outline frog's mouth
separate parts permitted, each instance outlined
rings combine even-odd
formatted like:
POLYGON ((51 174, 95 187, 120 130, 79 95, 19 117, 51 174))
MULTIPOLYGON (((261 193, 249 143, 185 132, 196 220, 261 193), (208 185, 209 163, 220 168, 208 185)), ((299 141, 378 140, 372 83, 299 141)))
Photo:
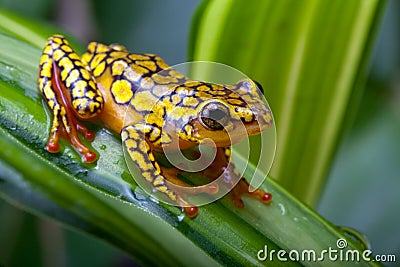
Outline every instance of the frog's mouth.
POLYGON ((271 127, 272 123, 272 121, 267 121, 269 122, 264 121, 261 123, 259 123, 256 119, 254 122, 247 124, 246 125, 247 135, 250 136, 255 135, 267 130, 271 127))

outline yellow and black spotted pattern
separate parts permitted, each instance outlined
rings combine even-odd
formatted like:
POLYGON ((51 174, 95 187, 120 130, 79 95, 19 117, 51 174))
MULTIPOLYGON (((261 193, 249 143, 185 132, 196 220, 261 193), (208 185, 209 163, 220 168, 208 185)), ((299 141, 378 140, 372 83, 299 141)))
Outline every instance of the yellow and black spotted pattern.
POLYGON ((138 124, 136 125, 128 126, 123 129, 121 136, 124 143, 131 158, 134 160, 141 172, 141 175, 150 183, 160 192, 166 194, 171 200, 175 202, 179 200, 177 194, 169 189, 167 185, 164 177, 162 176, 161 169, 151 149, 149 144, 146 142, 145 137, 147 135, 152 131, 152 126, 145 124, 138 124))
MULTIPOLYGON (((130 102, 139 88, 153 90, 156 85, 163 85, 173 82, 180 82, 178 78, 179 74, 173 70, 168 70, 158 75, 154 75, 170 67, 160 57, 152 54, 133 54, 126 50, 124 46, 116 44, 108 46, 95 42, 88 44, 88 51, 82 56, 82 60, 92 72, 94 77, 98 78, 104 74, 108 70, 112 78, 110 89, 113 98, 116 103, 123 105, 130 102), (172 78, 174 72, 178 75, 172 78)), ((183 75, 179 76, 183 79, 185 79, 183 75)))
POLYGON ((104 103, 100 92, 97 88, 90 71, 86 69, 80 58, 73 50, 69 44, 62 36, 54 35, 48 39, 44 50, 40 60, 39 77, 39 88, 46 99, 48 104, 51 109, 57 109, 60 101, 54 92, 56 86, 56 79, 60 79, 61 90, 65 90, 68 103, 70 103, 77 114, 81 119, 88 119, 97 115, 102 109, 104 103))

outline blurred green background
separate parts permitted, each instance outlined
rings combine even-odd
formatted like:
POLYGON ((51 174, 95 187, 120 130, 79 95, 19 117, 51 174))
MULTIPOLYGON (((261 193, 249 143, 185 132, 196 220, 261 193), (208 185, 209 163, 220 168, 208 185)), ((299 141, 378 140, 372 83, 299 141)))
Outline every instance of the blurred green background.
MULTIPOLYGON (((371 69, 364 95, 354 122, 345 134, 339 147, 324 191, 316 210, 334 224, 352 227, 366 235, 372 246, 372 251, 377 254, 395 254, 398 262, 400 261, 400 214, 399 210, 400 196, 397 192, 400 188, 400 12, 400 2, 392 0, 387 5, 379 32, 371 64, 371 69)), ((131 1, 127 0, 105 1, 59 0, 55 1, 47 0, 0 0, 0 7, 33 19, 55 24, 65 29, 84 43, 94 40, 106 43, 118 42, 125 45, 128 49, 137 53, 149 52, 159 54, 171 65, 183 62, 187 59, 188 38, 192 15, 200 1, 196 0, 185 1, 171 0, 131 1)), ((103 242, 72 230, 50 220, 42 219, 18 209, 0 199, 0 266, 135 266, 134 262, 121 252, 103 242), (23 250, 23 257, 19 255, 23 250)))

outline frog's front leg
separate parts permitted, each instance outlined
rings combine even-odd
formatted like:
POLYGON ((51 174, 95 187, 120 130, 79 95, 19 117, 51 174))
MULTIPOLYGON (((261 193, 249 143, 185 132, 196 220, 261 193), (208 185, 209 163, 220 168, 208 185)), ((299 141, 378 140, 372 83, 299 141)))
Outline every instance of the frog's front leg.
POLYGON ((272 195, 268 193, 261 189, 258 189, 252 192, 249 192, 249 183, 245 179, 241 177, 234 165, 231 158, 231 147, 221 147, 217 148, 217 152, 215 158, 213 162, 209 167, 202 171, 202 175, 214 179, 216 179, 222 175, 224 176, 223 183, 229 188, 233 187, 232 192, 231 190, 230 195, 234 204, 239 207, 243 207, 244 205, 242 198, 243 195, 247 195, 260 201, 264 203, 269 203, 272 199, 272 195))
POLYGON ((134 125, 129 125, 122 130, 121 135, 123 143, 130 158, 136 165, 140 171, 142 176, 158 191, 168 196, 168 198, 181 207, 183 207, 188 216, 192 217, 197 216, 198 208, 187 201, 182 194, 198 194, 203 193, 214 194, 218 192, 218 187, 213 184, 202 188, 194 188, 180 180, 177 176, 180 170, 172 168, 163 168, 159 165, 153 152, 153 146, 161 146, 166 142, 162 132, 157 127, 152 125, 139 123, 134 125), (166 180, 180 187, 180 189, 171 189, 166 180), (156 137, 161 134, 161 137, 156 137))
POLYGON ((101 112, 103 105, 103 99, 100 92, 97 88, 94 80, 90 71, 86 69, 80 58, 62 36, 58 35, 49 37, 40 60, 39 75, 39 88, 52 112, 54 116, 49 138, 46 148, 49 152, 55 153, 59 151, 59 141, 60 137, 66 138, 81 155, 82 153, 84 162, 94 162, 97 158, 96 154, 83 144, 79 138, 78 132, 82 133, 87 140, 93 140, 94 134, 76 120, 88 120, 93 118, 101 112))

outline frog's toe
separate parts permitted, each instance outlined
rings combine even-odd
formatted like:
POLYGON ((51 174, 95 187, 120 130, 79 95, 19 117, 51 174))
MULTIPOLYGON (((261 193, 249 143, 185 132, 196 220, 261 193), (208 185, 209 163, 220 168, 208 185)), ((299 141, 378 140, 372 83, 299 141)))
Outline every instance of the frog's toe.
POLYGON ((247 195, 262 202, 262 203, 269 204, 272 200, 272 194, 268 193, 261 189, 258 189, 252 192, 248 192, 249 185, 246 180, 242 179, 241 179, 237 185, 235 186, 231 192, 232 201, 236 206, 241 208, 244 207, 244 203, 242 199, 241 200, 241 196, 246 195, 247 195))
POLYGON ((50 135, 49 133, 49 138, 47 143, 46 146, 46 150, 51 153, 57 153, 60 151, 60 147, 59 142, 60 136, 64 135, 64 131, 63 127, 59 126, 60 127, 54 127, 53 125, 53 130, 52 128, 50 135))
POLYGON ((84 138, 88 141, 93 141, 95 137, 95 135, 92 131, 88 131, 84 134, 84 138))
POLYGON ((46 150, 51 153, 58 153, 60 150, 60 148, 58 143, 59 142, 49 141, 46 146, 46 150))
POLYGON ((177 193, 177 197, 176 201, 177 205, 181 207, 184 211, 188 217, 193 218, 197 216, 199 210, 197 206, 193 205, 186 200, 185 198, 178 194, 177 193))
POLYGON ((188 217, 193 218, 197 216, 198 212, 198 207, 196 206, 191 206, 189 207, 184 207, 184 210, 188 217))
POLYGON ((258 189, 253 192, 248 193, 253 197, 261 201, 266 204, 269 204, 272 200, 272 194, 268 193, 261 189, 258 189))
POLYGON ((85 140, 89 141, 93 141, 95 137, 95 133, 86 128, 83 124, 77 121, 75 122, 77 131, 83 135, 85 139, 85 140))
POLYGON ((84 162, 88 163, 92 163, 96 161, 97 160, 97 156, 94 152, 89 150, 89 151, 86 152, 82 154, 83 160, 84 162))
POLYGON ((59 135, 60 135, 58 131, 53 131, 52 134, 50 134, 48 141, 46 145, 46 150, 51 153, 58 153, 60 150, 59 141, 59 135))

